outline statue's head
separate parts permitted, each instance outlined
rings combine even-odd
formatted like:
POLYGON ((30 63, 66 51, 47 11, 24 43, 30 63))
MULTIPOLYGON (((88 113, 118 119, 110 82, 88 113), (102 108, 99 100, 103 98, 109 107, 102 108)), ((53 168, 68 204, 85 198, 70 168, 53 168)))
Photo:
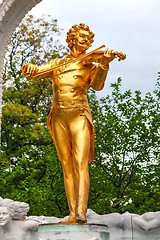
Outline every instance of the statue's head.
POLYGON ((24 220, 29 209, 29 205, 26 203, 22 202, 14 201, 10 199, 4 199, 0 198, 0 226, 3 226, 7 224, 11 219, 16 220, 24 220))
POLYGON ((0 226, 4 226, 5 225, 12 219, 11 214, 8 208, 6 207, 0 206, 0 226))
POLYGON ((87 50, 91 45, 92 42, 93 44, 94 33, 90 30, 88 26, 82 23, 81 24, 72 26, 70 30, 68 31, 67 36, 66 42, 68 43, 68 47, 72 50, 74 46, 75 47, 81 52, 83 52, 87 50))

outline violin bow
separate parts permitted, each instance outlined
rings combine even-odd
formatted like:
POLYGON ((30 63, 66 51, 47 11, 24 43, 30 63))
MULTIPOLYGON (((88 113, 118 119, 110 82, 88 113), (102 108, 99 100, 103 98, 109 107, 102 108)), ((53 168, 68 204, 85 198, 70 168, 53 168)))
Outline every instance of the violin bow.
POLYGON ((36 78, 42 74, 44 74, 59 68, 69 64, 72 63, 73 63, 79 60, 83 59, 87 57, 95 52, 96 52, 101 49, 105 47, 105 45, 103 45, 87 53, 80 56, 69 61, 65 63, 60 64, 49 69, 42 71, 39 73, 38 73, 32 77, 33 79, 36 78))

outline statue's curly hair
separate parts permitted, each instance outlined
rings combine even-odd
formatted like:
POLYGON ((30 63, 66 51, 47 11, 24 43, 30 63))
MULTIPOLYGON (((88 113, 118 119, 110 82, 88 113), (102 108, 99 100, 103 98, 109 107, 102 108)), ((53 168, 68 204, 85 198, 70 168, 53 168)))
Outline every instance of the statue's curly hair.
POLYGON ((90 43, 93 43, 94 34, 89 28, 89 26, 82 23, 81 22, 78 26, 77 24, 72 26, 70 30, 67 32, 67 36, 66 41, 68 44, 68 46, 71 50, 72 46, 76 43, 77 37, 76 39, 77 31, 82 30, 88 31, 90 40, 90 43))
POLYGON ((6 207, 9 211, 12 218, 12 219, 19 220, 24 220, 26 216, 28 211, 29 211, 29 205, 27 203, 23 202, 14 201, 10 199, 2 199, 0 196, 0 207, 6 207))

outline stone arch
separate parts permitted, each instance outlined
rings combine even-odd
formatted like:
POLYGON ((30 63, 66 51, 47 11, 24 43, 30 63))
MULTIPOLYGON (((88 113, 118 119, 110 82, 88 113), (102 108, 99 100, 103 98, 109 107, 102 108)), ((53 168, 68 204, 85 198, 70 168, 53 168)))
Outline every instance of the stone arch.
POLYGON ((28 11, 32 9, 35 5, 42 1, 43 0, 0 0, 0 137, 1 135, 1 127, 2 107, 2 74, 4 61, 4 57, 6 49, 7 42, 8 42, 14 30, 28 11))

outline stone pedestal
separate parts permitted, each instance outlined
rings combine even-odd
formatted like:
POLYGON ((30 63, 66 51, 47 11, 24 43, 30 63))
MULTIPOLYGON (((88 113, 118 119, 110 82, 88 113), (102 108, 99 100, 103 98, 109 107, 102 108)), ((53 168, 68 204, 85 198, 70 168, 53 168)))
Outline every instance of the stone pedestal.
POLYGON ((107 231, 108 227, 104 225, 86 224, 61 224, 51 224, 49 225, 41 225, 39 228, 38 232, 39 240, 85 240, 109 240, 109 234, 107 231))

